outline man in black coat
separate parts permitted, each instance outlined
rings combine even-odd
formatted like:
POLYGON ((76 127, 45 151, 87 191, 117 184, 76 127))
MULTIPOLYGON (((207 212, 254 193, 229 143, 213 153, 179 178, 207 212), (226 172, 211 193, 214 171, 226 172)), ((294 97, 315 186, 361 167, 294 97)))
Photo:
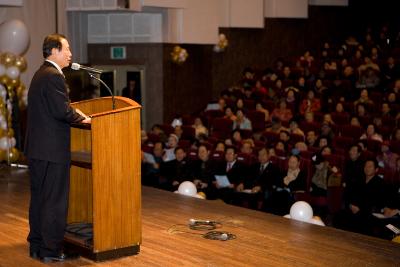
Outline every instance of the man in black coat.
POLYGON ((71 55, 68 42, 64 36, 57 34, 53 34, 46 37, 43 44, 43 54, 45 61, 33 77, 28 94, 28 110, 27 129, 25 153, 28 159, 31 185, 31 197, 29 215, 30 231, 28 237, 30 245, 30 256, 45 262, 62 261, 69 257, 62 252, 62 247, 68 207, 70 156, 70 122, 81 122, 89 123, 91 119, 71 108, 64 76, 62 69, 70 65, 71 55))
POLYGON ((369 235, 377 235, 376 231, 376 227, 378 224, 377 219, 371 213, 379 213, 385 206, 388 203, 389 197, 387 189, 382 178, 377 175, 378 167, 376 160, 372 159, 367 159, 364 165, 364 182, 357 187, 354 187, 349 193, 349 203, 344 212, 338 215, 334 222, 337 227, 369 235))
POLYGON ((235 197, 234 191, 235 192, 242 187, 241 185, 245 180, 246 173, 245 168, 241 163, 237 161, 237 152, 235 147, 227 147, 225 150, 225 161, 219 164, 216 168, 215 175, 223 177, 226 176, 229 181, 229 185, 225 186, 218 183, 218 181, 214 181, 214 185, 218 192, 218 197, 225 201, 227 203, 231 204, 235 202, 233 198, 235 197))
POLYGON ((186 154, 185 150, 181 147, 176 147, 174 152, 175 156, 175 159, 170 161, 161 163, 160 168, 160 172, 161 178, 165 178, 161 185, 162 188, 167 190, 174 191, 178 190, 180 184, 185 181, 190 179, 189 165, 186 159, 186 154))
POLYGON ((200 144, 198 148, 198 160, 193 161, 190 166, 190 173, 192 181, 196 185, 198 192, 204 192, 208 200, 209 199, 215 199, 217 196, 217 191, 213 184, 216 165, 215 162, 211 161, 209 156, 210 152, 206 145, 200 144))

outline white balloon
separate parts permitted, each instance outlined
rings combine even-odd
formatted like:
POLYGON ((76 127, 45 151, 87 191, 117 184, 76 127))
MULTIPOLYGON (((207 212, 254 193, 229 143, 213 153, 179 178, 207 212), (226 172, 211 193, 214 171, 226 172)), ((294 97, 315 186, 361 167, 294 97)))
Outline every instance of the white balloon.
POLYGON ((9 142, 10 148, 13 147, 17 146, 16 145, 16 141, 15 137, 11 137, 10 139, 9 137, 9 142))
POLYGON ((9 78, 13 79, 17 79, 19 76, 20 72, 18 68, 14 66, 7 68, 6 73, 9 78))
POLYGON ((181 194, 189 196, 195 196, 197 193, 197 189, 195 185, 191 182, 189 181, 185 181, 181 183, 178 188, 178 192, 181 194))
POLYGON ((0 97, 5 101, 7 94, 6 88, 1 84, 0 85, 0 97))
POLYGON ((4 75, 6 72, 6 67, 2 64, 0 64, 0 76, 4 75))
POLYGON ((311 218, 308 222, 316 225, 325 226, 324 222, 322 220, 314 219, 316 218, 311 218))
POLYGON ((29 33, 27 28, 25 24, 19 20, 15 19, 11 20, 5 22, 0 25, 0 52, 10 52, 16 55, 20 55, 24 53, 28 47, 29 43, 29 33))
POLYGON ((0 138, 0 148, 1 150, 5 150, 9 148, 9 141, 7 137, 4 137, 0 138))
POLYGON ((291 218, 297 220, 307 222, 313 217, 313 212, 312 208, 307 202, 303 201, 297 201, 291 206, 290 210, 290 214, 291 218))

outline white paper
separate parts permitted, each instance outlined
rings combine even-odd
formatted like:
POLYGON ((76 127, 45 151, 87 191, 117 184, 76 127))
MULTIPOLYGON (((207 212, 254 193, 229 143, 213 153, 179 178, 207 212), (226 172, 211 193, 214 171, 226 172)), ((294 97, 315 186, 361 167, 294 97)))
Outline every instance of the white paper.
POLYGON ((215 178, 219 187, 222 188, 229 187, 231 184, 227 176, 225 175, 215 175, 215 178))
POLYGON ((371 214, 377 218, 382 219, 386 218, 383 214, 379 213, 373 213, 371 214))

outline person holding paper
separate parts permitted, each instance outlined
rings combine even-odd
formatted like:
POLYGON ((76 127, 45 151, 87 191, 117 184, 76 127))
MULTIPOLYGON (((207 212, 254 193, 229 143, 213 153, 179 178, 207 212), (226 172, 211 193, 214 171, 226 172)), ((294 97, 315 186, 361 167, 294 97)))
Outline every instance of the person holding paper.
POLYGON ((221 199, 228 203, 232 203, 233 197, 233 192, 241 188, 236 188, 243 182, 245 175, 245 171, 243 165, 237 161, 237 152, 235 147, 227 147, 225 151, 225 161, 217 167, 216 176, 215 174, 216 181, 214 184, 218 190, 218 194, 221 199), (221 181, 226 181, 227 178, 229 184, 221 183, 221 181))
POLYGON ((69 66, 72 56, 67 39, 61 34, 50 34, 43 41, 43 54, 45 61, 35 74, 31 82, 28 95, 28 107, 27 132, 25 146, 25 154, 28 158, 31 186, 31 196, 29 212, 29 219, 30 231, 27 239, 30 244, 30 257, 46 262, 61 261, 68 259, 68 255, 63 252, 62 244, 66 222, 68 206, 70 159, 70 124, 74 122, 90 123, 90 118, 83 114, 81 115, 71 107, 64 75, 62 69, 69 66))

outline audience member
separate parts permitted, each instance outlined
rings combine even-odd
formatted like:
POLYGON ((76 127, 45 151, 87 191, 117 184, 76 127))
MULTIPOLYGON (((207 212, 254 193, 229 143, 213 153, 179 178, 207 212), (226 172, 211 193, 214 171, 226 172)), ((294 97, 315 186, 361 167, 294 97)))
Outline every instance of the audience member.
POLYGON ((236 112, 236 119, 233 123, 233 129, 241 129, 252 130, 252 125, 250 120, 246 117, 241 109, 238 109, 236 112))

